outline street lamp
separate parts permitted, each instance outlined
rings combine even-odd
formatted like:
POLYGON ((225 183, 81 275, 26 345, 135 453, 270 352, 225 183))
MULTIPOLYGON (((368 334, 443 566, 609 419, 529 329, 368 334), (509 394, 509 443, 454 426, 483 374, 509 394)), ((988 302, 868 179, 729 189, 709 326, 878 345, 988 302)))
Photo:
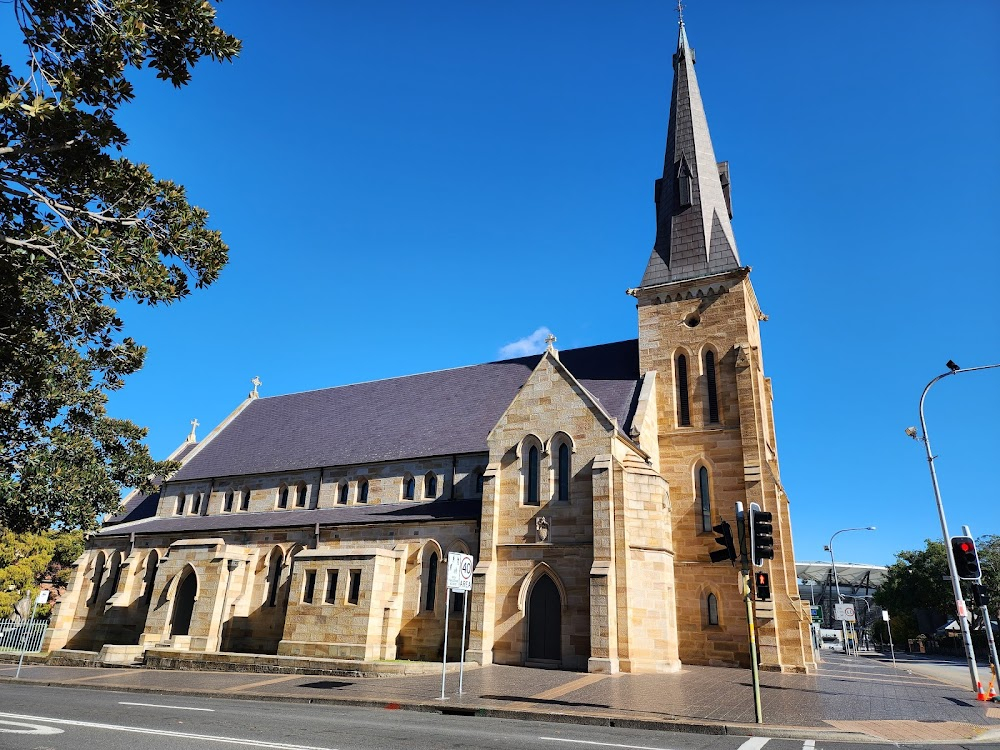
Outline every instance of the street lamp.
POLYGON ((924 401, 931 387, 939 380, 958 373, 1000 368, 1000 363, 970 368, 962 368, 950 359, 946 365, 949 370, 931 380, 923 390, 919 403, 919 413, 922 436, 918 436, 914 427, 906 428, 905 433, 910 437, 924 443, 938 511, 944 537, 943 541, 947 556, 958 620, 963 636, 963 641, 971 678, 973 691, 979 691, 979 681, 966 608, 961 590, 954 556, 950 543, 950 538, 934 464, 934 457, 932 452, 924 414, 924 401))
MULTIPOLYGON (((824 547, 824 550, 830 552, 833 575, 839 604, 843 602, 839 584, 839 579, 836 567, 833 545, 833 540, 838 534, 850 531, 872 531, 876 530, 876 526, 869 526, 867 527, 854 527, 839 530, 832 535, 829 544, 824 547)), ((845 653, 849 653, 847 637, 846 621, 841 619, 844 642, 845 653)))

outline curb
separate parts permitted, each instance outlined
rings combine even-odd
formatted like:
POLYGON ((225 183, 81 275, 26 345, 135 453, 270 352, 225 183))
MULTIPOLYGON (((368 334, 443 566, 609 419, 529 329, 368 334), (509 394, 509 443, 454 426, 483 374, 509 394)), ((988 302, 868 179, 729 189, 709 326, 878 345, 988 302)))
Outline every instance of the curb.
POLYGON ((320 696, 309 698, 291 694, 229 693, 221 694, 217 691, 89 684, 77 684, 69 685, 50 680, 16 679, 0 675, 0 684, 28 684, 37 686, 144 694, 175 695, 242 700, 260 700, 273 702, 315 704, 412 711, 449 715, 636 729, 710 735, 723 735, 851 742, 867 744, 886 741, 863 733, 840 730, 779 725, 714 722, 705 720, 634 718, 594 714, 571 714, 483 707, 472 704, 445 704, 436 702, 320 696))

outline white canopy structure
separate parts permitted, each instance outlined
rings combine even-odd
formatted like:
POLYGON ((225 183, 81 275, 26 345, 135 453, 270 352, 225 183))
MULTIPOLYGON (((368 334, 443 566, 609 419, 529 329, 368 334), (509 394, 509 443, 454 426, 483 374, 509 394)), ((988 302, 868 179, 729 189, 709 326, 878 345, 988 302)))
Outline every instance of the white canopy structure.
MULTIPOLYGON (((852 589, 873 589, 878 587, 886 577, 888 567, 856 563, 838 562, 836 566, 838 581, 842 587, 846 586, 852 589)), ((796 572, 798 579, 804 583, 813 583, 820 584, 833 583, 833 569, 830 562, 796 562, 796 572)))

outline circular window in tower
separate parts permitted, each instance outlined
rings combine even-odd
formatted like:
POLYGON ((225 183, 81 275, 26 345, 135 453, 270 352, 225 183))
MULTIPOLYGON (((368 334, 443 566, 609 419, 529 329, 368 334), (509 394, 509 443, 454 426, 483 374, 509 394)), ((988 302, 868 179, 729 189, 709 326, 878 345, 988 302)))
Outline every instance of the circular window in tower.
POLYGON ((700 317, 696 314, 692 313, 684 319, 684 324, 688 327, 693 328, 699 325, 700 321, 700 317))

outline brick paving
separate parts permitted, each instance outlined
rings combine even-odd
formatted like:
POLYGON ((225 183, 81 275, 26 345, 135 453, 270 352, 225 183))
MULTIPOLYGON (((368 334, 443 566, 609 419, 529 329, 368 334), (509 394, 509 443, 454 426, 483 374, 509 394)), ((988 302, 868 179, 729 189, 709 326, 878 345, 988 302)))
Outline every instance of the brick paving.
MULTIPOLYGON (((764 727, 755 727, 751 681, 749 671, 687 665, 680 673, 663 675, 601 675, 494 665, 465 671, 463 696, 457 696, 458 674, 447 675, 446 700, 441 702, 441 674, 376 678, 251 673, 25 665, 21 675, 24 680, 65 686, 181 693, 192 695, 356 703, 374 705, 398 704, 415 709, 520 716, 550 720, 662 723, 664 728, 774 734, 778 728, 796 728, 803 737, 810 732, 862 734, 885 740, 951 740, 1000 736, 1000 712, 995 704, 978 702, 969 690, 895 667, 877 656, 848 657, 826 652, 818 675, 761 673, 764 727)), ((0 664, 0 681, 10 681, 16 667, 0 664)))

